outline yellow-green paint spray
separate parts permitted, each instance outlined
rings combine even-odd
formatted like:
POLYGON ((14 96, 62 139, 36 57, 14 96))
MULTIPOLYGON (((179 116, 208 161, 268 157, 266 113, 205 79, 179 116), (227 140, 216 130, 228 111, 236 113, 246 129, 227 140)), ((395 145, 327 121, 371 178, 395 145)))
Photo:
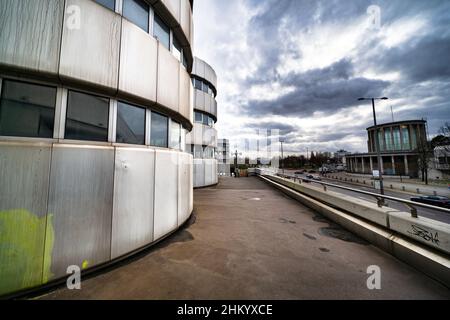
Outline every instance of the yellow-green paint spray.
POLYGON ((54 232, 51 214, 40 217, 24 209, 12 209, 14 210, 0 211, 0 295, 18 290, 35 286, 47 282, 52 276, 50 269, 54 240, 54 232))

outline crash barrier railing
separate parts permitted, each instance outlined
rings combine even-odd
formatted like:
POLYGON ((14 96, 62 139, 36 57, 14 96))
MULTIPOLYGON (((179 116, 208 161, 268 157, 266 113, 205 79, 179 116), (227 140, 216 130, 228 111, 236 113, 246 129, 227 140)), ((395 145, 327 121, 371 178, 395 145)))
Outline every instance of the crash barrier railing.
POLYGON ((277 175, 281 177, 291 179, 295 182, 298 180, 300 184, 303 182, 311 183, 315 183, 319 184, 323 186, 324 191, 327 191, 327 187, 331 187, 341 189, 371 196, 377 200, 377 204, 380 208, 387 205, 385 200, 389 200, 398 202, 404 204, 410 211, 412 218, 418 218, 417 210, 416 207, 426 208, 450 214, 450 209, 448 209, 431 205, 412 201, 395 197, 380 194, 357 189, 334 184, 330 183, 307 178, 279 173, 277 175))

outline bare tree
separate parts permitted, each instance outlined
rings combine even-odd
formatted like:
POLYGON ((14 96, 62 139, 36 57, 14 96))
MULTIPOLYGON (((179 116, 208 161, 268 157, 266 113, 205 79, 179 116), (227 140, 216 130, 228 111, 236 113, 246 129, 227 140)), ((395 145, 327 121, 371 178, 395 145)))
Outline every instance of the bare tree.
MULTIPOLYGON (((450 140, 450 123, 448 122, 447 122, 440 128, 439 133, 440 134, 445 137, 444 141, 449 142, 450 140)), ((441 145, 444 149, 445 151, 450 152, 450 144, 449 144, 445 143, 447 144, 441 145)))
POLYGON ((419 139, 417 144, 418 160, 418 167, 422 174, 422 182, 423 180, 427 186, 428 184, 428 171, 430 162, 430 158, 433 154, 430 144, 426 139, 419 139))

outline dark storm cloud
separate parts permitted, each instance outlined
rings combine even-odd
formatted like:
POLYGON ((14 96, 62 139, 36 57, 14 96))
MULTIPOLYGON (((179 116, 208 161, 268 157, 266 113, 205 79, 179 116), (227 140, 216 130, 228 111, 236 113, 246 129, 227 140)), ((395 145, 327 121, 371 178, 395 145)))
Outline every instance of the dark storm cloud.
MULTIPOLYGON (((324 115, 340 111, 359 104, 355 99, 362 96, 379 96, 388 92, 395 98, 409 98, 415 103, 430 97, 414 85, 426 81, 448 81, 450 77, 450 3, 439 1, 305 1, 292 0, 261 2, 256 0, 248 2, 253 6, 259 6, 259 12, 250 20, 248 43, 257 49, 261 62, 257 71, 247 77, 244 86, 267 85, 275 82, 294 89, 289 92, 273 100, 249 100, 241 105, 242 111, 248 115, 265 117, 269 115, 304 117, 311 117, 316 111, 324 115), (290 34, 301 32, 309 32, 313 26, 325 23, 338 23, 365 15, 367 7, 373 4, 380 5, 383 23, 387 26, 399 20, 411 18, 413 20, 420 16, 427 17, 430 24, 416 36, 398 46, 390 48, 384 47, 377 36, 368 37, 357 47, 358 55, 352 59, 343 59, 323 69, 315 69, 300 73, 293 72, 281 77, 278 71, 282 57, 291 57, 302 60, 302 53, 293 44, 290 38, 290 34), (401 78, 398 82, 370 79, 355 75, 355 66, 362 67, 382 72, 398 72, 401 78)), ((438 117, 449 117, 445 110, 449 110, 450 92, 445 90, 432 93, 437 97, 436 104, 446 101, 447 108, 431 104, 427 110, 429 122, 434 125, 438 117)), ((405 113, 398 113, 397 117, 420 118, 423 110, 413 109, 405 113)), ((329 135, 329 140, 339 140, 352 133, 358 133, 356 131, 329 135)), ((289 127, 282 133, 289 134, 289 127)), ((365 135, 364 130, 358 134, 365 135)))
POLYGON ((292 125, 284 123, 275 122, 267 121, 263 121, 261 122, 253 123, 249 123, 245 126, 251 129, 258 130, 266 130, 270 131, 275 130, 279 130, 280 135, 284 135, 296 130, 296 127, 292 125))
POLYGON ((390 50, 385 51, 383 55, 379 60, 380 64, 380 69, 387 71, 400 71, 409 81, 420 82, 430 80, 448 80, 450 77, 450 36, 444 36, 436 35, 436 37, 427 37, 415 43, 400 47, 396 47, 390 50))
POLYGON ((306 117, 311 115, 315 112, 333 112, 348 107, 354 106, 358 104, 357 98, 365 96, 378 96, 390 83, 386 81, 376 80, 371 80, 363 78, 350 78, 352 71, 352 64, 348 61, 342 60, 326 68, 317 69, 303 73, 291 73, 285 78, 280 80, 281 84, 286 86, 295 87, 293 91, 274 100, 250 100, 244 108, 245 111, 251 114, 257 109, 259 114, 265 116, 269 114, 290 116, 293 115, 306 117))

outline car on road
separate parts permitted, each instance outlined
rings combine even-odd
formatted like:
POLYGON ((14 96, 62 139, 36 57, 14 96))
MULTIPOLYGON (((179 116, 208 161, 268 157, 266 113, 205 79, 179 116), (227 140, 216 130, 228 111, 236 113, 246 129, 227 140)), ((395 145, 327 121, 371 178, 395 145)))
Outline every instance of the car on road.
POLYGON ((441 207, 450 209, 450 199, 446 197, 440 196, 421 196, 417 197, 413 197, 409 200, 416 202, 428 204, 441 207))
POLYGON ((299 175, 304 173, 304 171, 295 171, 294 174, 299 175))
POLYGON ((312 180, 321 181, 321 178, 318 176, 310 174, 309 174, 305 176, 306 178, 312 180))

